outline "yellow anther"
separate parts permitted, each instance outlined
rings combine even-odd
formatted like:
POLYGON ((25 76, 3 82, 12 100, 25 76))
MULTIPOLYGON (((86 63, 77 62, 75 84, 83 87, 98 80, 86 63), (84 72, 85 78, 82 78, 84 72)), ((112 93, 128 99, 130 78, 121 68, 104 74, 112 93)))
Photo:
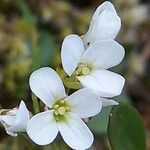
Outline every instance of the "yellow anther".
POLYGON ((54 114, 57 115, 60 113, 56 110, 54 110, 54 114))
POLYGON ((77 76, 78 75, 80 74, 82 70, 80 66, 75 72, 77 76))
POLYGON ((81 75, 88 75, 90 72, 92 68, 90 65, 86 64, 84 64, 80 63, 80 65, 79 63, 75 71, 75 74, 80 76, 81 75))
POLYGON ((66 102, 64 100, 60 100, 60 104, 64 104, 66 102))
POLYGON ((71 107, 67 106, 65 108, 66 111, 70 110, 70 108, 71 107))
POLYGON ((55 109, 59 108, 59 106, 60 105, 56 104, 52 107, 55 109))
POLYGON ((82 69, 82 73, 83 75, 87 75, 91 72, 90 71, 88 67, 83 67, 82 69))
POLYGON ((65 107, 61 106, 63 107, 58 108, 58 111, 60 115, 61 115, 65 114, 66 110, 65 107))

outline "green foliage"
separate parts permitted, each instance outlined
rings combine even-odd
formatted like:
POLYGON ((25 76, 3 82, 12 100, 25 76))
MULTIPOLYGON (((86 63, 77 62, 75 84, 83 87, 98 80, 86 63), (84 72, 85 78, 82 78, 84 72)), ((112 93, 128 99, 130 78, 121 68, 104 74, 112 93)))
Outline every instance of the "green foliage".
POLYGON ((145 135, 144 127, 142 121, 141 117, 134 107, 126 103, 119 103, 121 104, 115 107, 114 107, 110 115, 109 121, 108 132, 109 138, 112 148, 112 150, 146 150, 145 135))
POLYGON ((39 59, 40 63, 40 66, 44 66, 50 64, 52 65, 55 57, 56 57, 56 48, 54 42, 52 38, 48 32, 41 31, 40 34, 39 38, 39 42, 37 43, 39 43, 40 51, 40 59, 39 57, 40 61, 39 59))
POLYGON ((98 115, 94 117, 90 120, 89 119, 88 125, 92 130, 94 132, 98 134, 106 134, 107 130, 108 123, 109 117, 109 113, 110 115, 111 109, 113 107, 105 107, 107 108, 102 108, 102 110, 98 115))
MULTIPOLYGON (((108 107, 102 108, 102 111, 96 116, 91 119, 88 123, 89 127, 93 130, 92 131, 98 134, 106 134, 107 132, 108 123, 109 117, 110 111, 111 113, 112 106, 110 106, 108 107)), ((121 102, 126 102, 131 103, 131 99, 128 97, 126 93, 122 93, 121 95, 115 98, 112 98, 115 100, 120 103, 121 102)))

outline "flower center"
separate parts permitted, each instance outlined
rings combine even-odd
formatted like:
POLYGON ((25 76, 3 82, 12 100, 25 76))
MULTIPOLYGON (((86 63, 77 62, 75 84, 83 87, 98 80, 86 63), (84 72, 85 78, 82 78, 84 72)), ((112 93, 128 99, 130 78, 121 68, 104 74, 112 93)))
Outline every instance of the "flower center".
POLYGON ((92 69, 92 67, 91 66, 86 64, 81 63, 79 64, 78 65, 75 71, 75 74, 79 76, 86 75, 88 75, 92 69))
POLYGON ((62 99, 58 101, 53 105, 53 111, 54 109, 53 113, 54 117, 57 122, 62 121, 66 119, 66 115, 70 110, 70 106, 69 106, 67 102, 66 104, 66 101, 62 99))

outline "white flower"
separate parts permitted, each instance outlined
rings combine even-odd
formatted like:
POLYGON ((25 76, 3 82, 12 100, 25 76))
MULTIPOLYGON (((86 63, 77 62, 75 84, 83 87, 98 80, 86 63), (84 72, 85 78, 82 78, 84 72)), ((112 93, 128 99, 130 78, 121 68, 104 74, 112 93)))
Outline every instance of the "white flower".
POLYGON ((100 40, 111 39, 115 39, 121 27, 121 20, 119 16, 118 16, 114 7, 113 4, 107 1, 106 1, 97 8, 93 16, 92 15, 92 20, 91 20, 89 28, 86 34, 82 36, 83 42, 84 40, 84 45, 87 47, 93 43, 100 40))
POLYGON ((76 92, 69 96, 66 95, 64 87, 62 82, 60 78, 54 70, 48 67, 44 67, 32 73, 29 81, 30 87, 32 91, 37 97, 41 99, 43 103, 49 107, 49 110, 45 111, 34 116, 29 121, 27 127, 27 133, 32 140, 36 143, 40 145, 46 145, 52 142, 55 138, 59 132, 60 132, 64 140, 71 148, 76 149, 86 149, 90 147, 93 142, 93 136, 91 132, 85 124, 80 118, 85 118, 93 116, 99 113, 101 109, 102 105, 101 100, 94 94, 90 90, 86 89, 82 89, 76 92))
MULTIPOLYGON (((65 71, 69 76, 74 75, 75 75, 82 85, 85 87, 92 89, 102 97, 112 97, 116 96, 120 94, 124 85, 125 79, 120 75, 107 70, 105 69, 108 69, 120 63, 124 57, 125 52, 123 47, 115 41, 113 40, 105 40, 97 42, 96 42, 90 46, 87 50, 85 50, 82 39, 77 35, 73 34, 71 34, 66 37, 63 42, 61 51, 61 55, 62 65, 65 71)), ((105 98, 103 102, 106 100, 105 98)))
POLYGON ((27 109, 25 104, 24 101, 21 101, 20 106, 19 104, 19 108, 15 108, 11 110, 12 109, 2 109, 0 112, 0 121, 3 125, 7 133, 8 134, 12 136, 17 136, 17 132, 25 132, 26 130, 26 126, 29 119, 29 113, 28 109, 27 109))

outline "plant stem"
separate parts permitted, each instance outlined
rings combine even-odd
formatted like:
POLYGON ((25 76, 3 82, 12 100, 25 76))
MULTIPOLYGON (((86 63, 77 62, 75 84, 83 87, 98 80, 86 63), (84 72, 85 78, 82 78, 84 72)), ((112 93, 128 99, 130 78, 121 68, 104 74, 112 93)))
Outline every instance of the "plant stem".
POLYGON ((38 101, 36 96, 32 93, 32 97, 33 109, 35 114, 40 112, 40 109, 38 101))
POLYGON ((22 143, 26 143, 26 144, 28 148, 28 150, 34 150, 35 149, 33 145, 25 133, 19 133, 18 139, 19 141, 18 145, 20 145, 23 140, 24 142, 22 143))
POLYGON ((51 146, 52 150, 60 150, 60 146, 58 146, 58 144, 54 142, 51 144, 51 146))

